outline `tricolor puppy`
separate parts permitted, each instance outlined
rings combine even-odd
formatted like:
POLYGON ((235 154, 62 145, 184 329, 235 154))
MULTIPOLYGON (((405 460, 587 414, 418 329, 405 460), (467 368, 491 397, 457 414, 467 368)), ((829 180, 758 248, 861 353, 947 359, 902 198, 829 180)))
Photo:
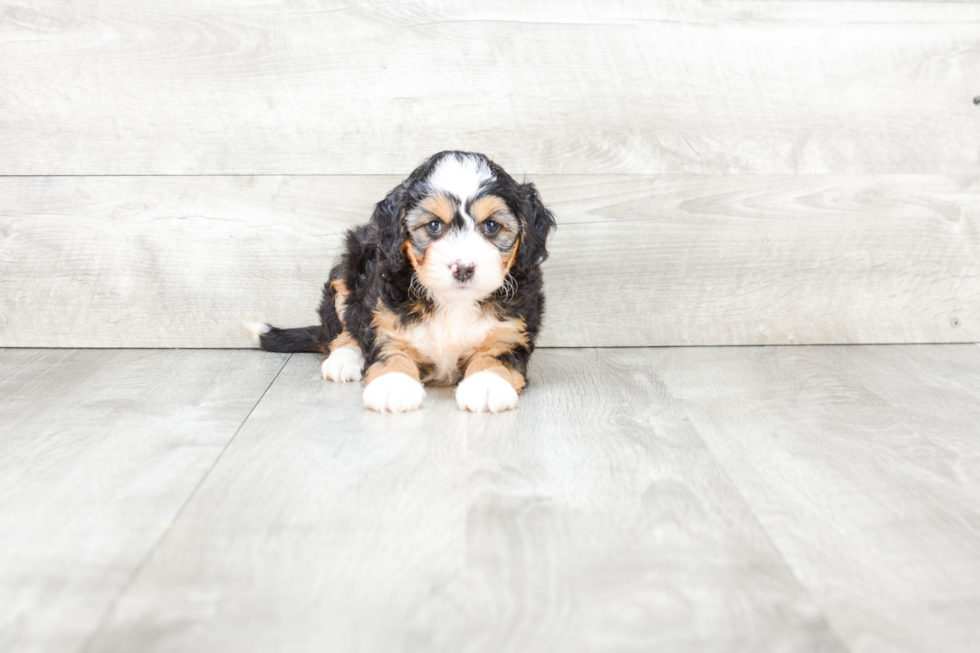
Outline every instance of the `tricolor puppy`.
POLYGON ((520 184, 481 153, 441 152, 428 159, 377 205, 368 224, 351 229, 346 235, 346 248, 325 285, 319 312, 322 325, 284 330, 260 323, 246 325, 263 349, 278 352, 320 351, 329 355, 322 365, 323 378, 338 382, 364 381, 363 405, 377 411, 403 412, 421 408, 425 394, 423 383, 458 384, 455 394, 459 409, 496 412, 516 408, 544 310, 541 263, 547 256, 546 239, 555 222, 531 183, 520 184))

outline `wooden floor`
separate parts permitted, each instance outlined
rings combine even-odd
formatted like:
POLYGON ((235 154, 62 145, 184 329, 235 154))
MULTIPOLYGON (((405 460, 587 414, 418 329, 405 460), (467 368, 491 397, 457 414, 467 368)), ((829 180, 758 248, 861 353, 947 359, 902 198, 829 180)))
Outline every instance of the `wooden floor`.
POLYGON ((401 416, 372 414, 359 407, 360 386, 323 383, 317 356, 240 350, 0 350, 0 650, 7 652, 306 651, 516 651, 976 651, 980 633, 980 347, 973 345, 540 350, 532 361, 532 382, 518 411, 494 416, 459 413, 448 389, 431 388, 423 411, 401 416))

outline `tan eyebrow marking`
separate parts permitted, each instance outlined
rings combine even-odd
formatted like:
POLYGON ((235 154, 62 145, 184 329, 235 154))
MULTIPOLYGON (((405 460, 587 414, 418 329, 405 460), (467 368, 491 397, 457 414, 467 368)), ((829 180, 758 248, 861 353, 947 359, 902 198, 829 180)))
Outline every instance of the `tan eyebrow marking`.
POLYGON ((493 195, 487 195, 477 198, 470 206, 469 213, 478 224, 496 213, 510 213, 506 204, 500 197, 493 195))
POLYGON ((451 222, 455 213, 455 203, 443 194, 438 194, 427 198, 420 202, 419 207, 440 219, 443 222, 447 224, 451 222))

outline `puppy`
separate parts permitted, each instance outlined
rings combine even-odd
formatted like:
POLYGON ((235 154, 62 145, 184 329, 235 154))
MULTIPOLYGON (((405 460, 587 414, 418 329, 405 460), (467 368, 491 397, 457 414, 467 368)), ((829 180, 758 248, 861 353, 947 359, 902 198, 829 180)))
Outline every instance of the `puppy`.
POLYGON ((527 378, 527 366, 544 312, 541 264, 547 257, 546 240, 556 221, 531 183, 520 184, 483 154, 448 151, 433 155, 377 204, 368 224, 347 231, 345 250, 326 281, 319 311, 321 325, 286 330, 255 322, 246 325, 261 348, 276 352, 322 352, 329 355, 322 365, 323 378, 338 382, 364 381, 364 407, 381 412, 404 412, 422 408, 425 383, 456 386, 455 396, 460 410, 497 412, 516 408, 527 378))

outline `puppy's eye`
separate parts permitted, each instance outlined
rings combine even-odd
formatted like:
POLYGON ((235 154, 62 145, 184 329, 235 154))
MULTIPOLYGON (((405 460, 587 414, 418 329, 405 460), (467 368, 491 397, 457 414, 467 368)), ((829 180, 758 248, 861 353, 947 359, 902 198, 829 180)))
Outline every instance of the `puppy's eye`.
POLYGON ((484 233, 489 236, 492 236, 498 233, 501 227, 500 224, 492 220, 487 220, 482 223, 482 228, 484 233))
POLYGON ((433 220, 426 224, 425 228, 428 233, 433 236, 437 236, 441 234, 445 225, 441 221, 437 220, 433 220))

